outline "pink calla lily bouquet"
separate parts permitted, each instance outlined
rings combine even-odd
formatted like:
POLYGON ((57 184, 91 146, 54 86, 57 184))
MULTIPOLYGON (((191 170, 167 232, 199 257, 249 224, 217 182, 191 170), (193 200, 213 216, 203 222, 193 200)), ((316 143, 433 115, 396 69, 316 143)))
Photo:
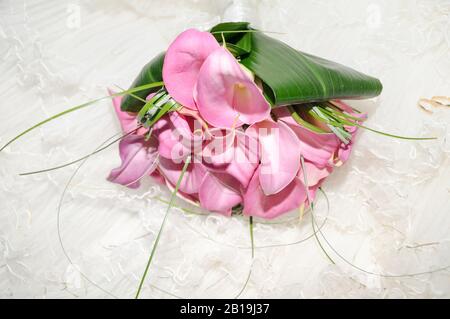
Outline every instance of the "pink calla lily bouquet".
MULTIPOLYGON (((377 131, 362 125, 367 116, 346 104, 340 99, 363 99, 380 95, 382 86, 379 80, 344 66, 294 49, 243 22, 221 23, 208 31, 188 29, 177 36, 165 52, 156 57, 146 65, 128 90, 110 94, 123 134, 118 140, 121 165, 111 171, 108 180, 131 188, 138 188, 142 179, 150 176, 173 191, 166 216, 176 196, 211 212, 229 216, 236 214, 248 216, 252 226, 252 218, 272 219, 293 211, 299 211, 301 215, 313 205, 317 192, 333 170, 346 162, 350 156, 357 132, 361 128, 392 137, 407 139, 430 139, 402 137, 377 131)), ((99 99, 74 107, 39 123, 21 133, 2 147, 0 151, 28 132, 58 117, 93 104, 99 99)), ((137 293, 138 297, 159 240, 166 218, 164 218, 137 293)), ((54 168, 22 174, 25 175, 44 172, 54 168)), ((55 168, 57 169, 80 161, 84 158, 55 168)))
POLYGON ((382 89, 378 80, 334 63, 310 56, 304 55, 249 27, 248 23, 226 23, 215 27, 208 33, 191 28, 181 33, 170 45, 165 53, 146 66, 132 88, 148 83, 149 74, 163 83, 159 89, 140 92, 140 96, 114 97, 114 105, 124 132, 134 132, 120 141, 122 165, 111 172, 109 180, 132 188, 139 187, 139 180, 148 174, 177 191, 178 195, 210 211, 229 216, 234 212, 240 212, 244 215, 271 219, 299 208, 303 211, 314 199, 317 190, 334 168, 344 163, 349 157, 358 127, 366 117, 335 98, 358 98, 376 96, 382 89), (298 60, 291 58, 285 62, 282 58, 291 51, 298 55, 298 60), (307 80, 301 69, 315 76, 307 80), (299 67, 298 80, 290 75, 299 67), (327 78, 322 81, 321 74, 326 72, 327 78), (297 82, 308 82, 303 88, 297 82), (347 87, 335 87, 336 82, 347 87), (183 171, 188 156, 190 161, 183 171), (156 73, 158 63, 163 64, 156 73), (336 79, 326 84, 332 76, 336 79), (280 84, 272 85, 277 79, 280 84))

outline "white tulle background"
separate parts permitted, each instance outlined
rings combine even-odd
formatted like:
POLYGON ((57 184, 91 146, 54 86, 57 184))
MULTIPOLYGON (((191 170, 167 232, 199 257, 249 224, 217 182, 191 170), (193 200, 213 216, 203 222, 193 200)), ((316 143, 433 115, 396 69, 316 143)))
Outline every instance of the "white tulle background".
MULTIPOLYGON (((369 113, 368 126, 399 134, 414 136, 438 136, 439 140, 417 142, 391 139, 365 131, 360 134, 351 160, 333 174, 323 188, 331 201, 328 212, 323 195, 319 199, 316 216, 326 239, 339 254, 365 272, 346 263, 322 240, 323 245, 336 264, 331 264, 313 238, 310 213, 300 223, 296 213, 275 224, 256 223, 254 231, 256 251, 252 262, 248 220, 242 217, 226 218, 215 215, 190 215, 178 209, 172 210, 142 293, 142 298, 231 298, 237 296, 252 269, 249 282, 240 297, 309 298, 375 298, 450 297, 450 269, 415 276, 387 277, 370 274, 399 275, 428 272, 450 266, 450 108, 436 109, 431 115, 416 107, 418 98, 450 94, 450 1, 290 1, 262 0, 118 1, 2 0, 0 6, 0 145, 34 123, 71 106, 105 95, 107 87, 127 87, 147 61, 165 48, 177 34, 188 27, 207 28, 221 21, 247 19, 261 29, 284 33, 272 35, 301 50, 340 62, 380 78, 385 89, 378 99, 349 103, 369 113)), ((0 297, 5 298, 113 298, 133 298, 166 207, 154 197, 168 198, 168 191, 147 181, 140 190, 134 191, 109 183, 104 179, 119 162, 117 145, 89 159, 68 187, 59 216, 60 233, 65 255, 58 236, 58 204, 64 189, 76 166, 38 175, 23 177, 19 173, 61 164, 85 155, 119 130, 110 102, 105 101, 55 121, 35 131, 0 153, 0 297)))

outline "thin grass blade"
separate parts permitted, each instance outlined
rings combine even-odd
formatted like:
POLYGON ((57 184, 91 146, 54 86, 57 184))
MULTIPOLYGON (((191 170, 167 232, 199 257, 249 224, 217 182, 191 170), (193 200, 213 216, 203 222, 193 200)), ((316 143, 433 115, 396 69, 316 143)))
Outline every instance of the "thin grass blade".
MULTIPOLYGON (((108 148, 117 142, 134 133, 142 126, 140 126, 135 129, 115 139, 109 143, 82 157, 67 163, 53 167, 36 171, 28 172, 24 173, 20 173, 19 176, 24 176, 42 173, 51 171, 67 167, 82 161, 108 148)), ((103 143, 103 144, 107 143, 108 140, 103 143)))
POLYGON ((245 290, 247 286, 251 276, 254 258, 254 252, 255 248, 254 243, 253 221, 253 217, 251 215, 249 218, 250 242, 251 240, 251 263, 248 275, 245 282, 243 286, 239 292, 234 299, 238 299, 242 294, 245 290))
POLYGON ((304 183, 306 190, 307 199, 309 203, 311 208, 312 226, 314 235, 317 242, 319 246, 329 261, 333 264, 335 264, 334 260, 332 259, 324 248, 317 234, 316 228, 316 223, 314 215, 314 204, 310 197, 309 192, 308 182, 306 169, 305 168, 304 159, 302 155, 301 158, 301 167, 303 171, 304 179, 304 183))
POLYGON ((79 105, 75 106, 64 111, 54 115, 36 124, 22 132, 9 141, 4 145, 0 148, 0 152, 4 150, 8 146, 23 136, 37 128, 51 121, 60 117, 81 109, 85 108, 98 102, 105 99, 131 94, 137 92, 151 88, 162 86, 164 82, 156 82, 154 83, 148 84, 128 90, 112 94, 112 95, 102 97, 79 105))
POLYGON ((135 297, 135 299, 138 299, 144 283, 150 266, 157 248, 160 238, 168 217, 171 208, 175 199, 185 173, 191 161, 191 157, 189 155, 186 160, 182 169, 181 173, 174 190, 172 193, 171 198, 161 225, 156 238, 153 246, 147 263, 142 277, 137 290, 135 297))

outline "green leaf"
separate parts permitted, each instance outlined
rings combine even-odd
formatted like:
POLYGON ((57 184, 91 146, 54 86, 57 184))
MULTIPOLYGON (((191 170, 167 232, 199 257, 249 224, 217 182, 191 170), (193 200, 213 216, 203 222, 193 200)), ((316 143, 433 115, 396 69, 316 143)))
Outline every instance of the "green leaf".
POLYGON ((213 27, 209 32, 215 37, 218 42, 222 42, 222 33, 227 43, 236 43, 247 33, 244 31, 250 30, 248 22, 224 22, 226 23, 221 23, 213 27))
POLYGON ((308 54, 295 50, 284 43, 260 33, 253 33, 252 52, 240 62, 251 70, 270 87, 273 93, 273 105, 283 105, 307 102, 322 101, 339 98, 353 99, 368 98, 379 95, 382 89, 381 82, 377 79, 354 70, 348 67, 308 54))
MULTIPOLYGON (((162 68, 165 56, 165 52, 158 55, 145 65, 139 74, 130 87, 130 89, 144 85, 149 83, 158 82, 162 81, 162 68)), ((138 99, 134 97, 130 96, 125 96, 121 103, 121 107, 122 111, 138 113, 142 107, 145 103, 138 99)), ((160 88, 151 88, 151 89, 140 91, 135 94, 137 96, 142 99, 145 99, 149 94, 155 92, 160 88)))
POLYGON ((247 56, 243 57, 241 63, 257 75, 264 83, 265 94, 271 104, 276 106, 312 102, 325 101, 338 98, 355 99, 370 98, 380 94, 382 86, 379 80, 337 63, 330 61, 296 50, 284 43, 268 36, 261 32, 245 32, 250 29, 247 23, 233 23, 219 24, 210 31, 220 36, 220 31, 235 31, 225 38, 233 44, 240 39, 238 30, 252 38, 251 51, 247 56))
POLYGON ((252 36, 251 32, 254 31, 249 29, 249 23, 245 22, 239 22, 237 23, 223 23, 216 26, 210 30, 210 31, 219 43, 223 43, 224 38, 225 39, 227 47, 233 55, 237 57, 241 57, 250 53, 252 46, 252 36))
MULTIPOLYGON (((236 44, 226 43, 226 47, 236 58, 240 58, 244 56, 249 54, 251 50, 251 43, 252 39, 251 34, 247 34, 240 39, 236 44)), ((219 42, 222 44, 223 42, 224 41, 219 42)))
POLYGON ((241 52, 240 56, 250 53, 252 48, 252 34, 250 33, 245 33, 240 40, 239 39, 235 45, 241 50, 241 52))

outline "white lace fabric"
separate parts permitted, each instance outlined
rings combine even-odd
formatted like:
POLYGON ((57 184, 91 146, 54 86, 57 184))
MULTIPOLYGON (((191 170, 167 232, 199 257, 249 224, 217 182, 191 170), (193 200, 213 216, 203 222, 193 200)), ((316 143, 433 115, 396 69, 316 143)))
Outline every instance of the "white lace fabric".
MULTIPOLYGON (((241 217, 227 218, 216 215, 193 215, 176 208, 171 211, 142 293, 141 298, 232 298, 241 290, 251 269, 250 278, 241 298, 450 298, 450 269, 413 276, 394 276, 433 271, 450 265, 450 108, 439 108, 428 114, 416 106, 419 98, 450 94, 450 6, 448 1, 334 1, 330 2, 274 0, 248 1, 110 1, 7 0, 0 2, 0 144, 37 122, 64 109, 107 94, 106 88, 126 88, 148 60, 164 49, 177 34, 187 27, 207 28, 221 21, 246 20, 298 49, 339 62, 380 78, 385 88, 377 99, 347 102, 353 106, 369 113, 368 126, 395 134, 411 136, 438 136, 436 141, 408 141, 392 139, 366 131, 360 132, 350 161, 336 170, 323 187, 331 204, 328 212, 324 196, 320 195, 315 214, 319 226, 327 218, 321 231, 335 250, 360 270, 346 263, 322 240, 323 245, 336 264, 331 264, 312 236, 311 213, 300 221, 296 212, 276 223, 254 223, 255 257, 252 262, 248 219, 241 217)), ((120 163, 117 145, 89 159, 76 175, 67 189, 58 219, 58 204, 64 189, 77 165, 39 175, 21 176, 17 174, 65 163, 91 152, 109 137, 120 131, 110 101, 103 101, 84 110, 65 116, 27 135, 0 154, 0 298, 88 298, 133 297, 167 206, 157 198, 169 199, 169 191, 147 180, 139 190, 131 190, 105 181, 109 171, 120 163)))

